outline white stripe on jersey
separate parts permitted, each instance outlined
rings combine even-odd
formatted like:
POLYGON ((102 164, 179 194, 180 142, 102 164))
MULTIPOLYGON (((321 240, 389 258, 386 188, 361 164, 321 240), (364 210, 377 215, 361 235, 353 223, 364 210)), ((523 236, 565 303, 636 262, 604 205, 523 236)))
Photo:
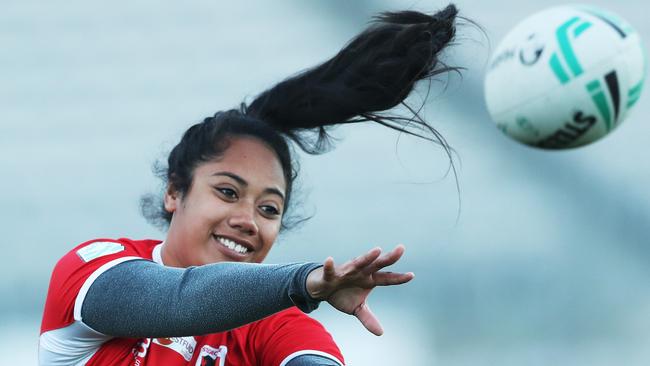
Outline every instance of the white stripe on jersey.
POLYGON ((67 327, 45 332, 39 338, 39 365, 44 366, 63 366, 84 365, 93 355, 103 343, 111 339, 112 337, 97 332, 79 321, 76 321, 67 327))
POLYGON ((79 291, 76 298, 74 308, 74 321, 82 321, 81 313, 81 309, 87 293, 91 286, 98 277, 105 272, 111 268, 121 263, 131 260, 141 260, 144 258, 138 257, 131 256, 127 257, 122 257, 111 261, 106 263, 93 272, 85 281, 83 285, 79 291))

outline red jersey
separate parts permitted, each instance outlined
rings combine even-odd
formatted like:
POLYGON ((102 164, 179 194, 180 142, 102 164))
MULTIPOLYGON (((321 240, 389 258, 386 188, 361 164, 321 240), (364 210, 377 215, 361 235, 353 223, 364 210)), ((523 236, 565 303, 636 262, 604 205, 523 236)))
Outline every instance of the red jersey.
POLYGON ((246 365, 283 366, 292 359, 303 354, 322 355, 343 365, 343 357, 331 336, 321 324, 294 307, 230 331, 199 336, 146 339, 116 338, 97 332, 83 323, 81 309, 87 291, 98 276, 118 264, 129 260, 147 259, 162 265, 161 242, 153 240, 99 239, 81 244, 65 255, 55 266, 50 283, 41 328, 39 343, 39 365, 138 366, 207 366, 246 365))

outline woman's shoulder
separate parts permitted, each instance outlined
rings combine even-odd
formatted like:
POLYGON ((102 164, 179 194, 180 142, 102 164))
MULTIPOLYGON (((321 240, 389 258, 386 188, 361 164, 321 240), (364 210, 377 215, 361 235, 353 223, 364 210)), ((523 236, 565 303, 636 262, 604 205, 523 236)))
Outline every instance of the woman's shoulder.
POLYGON ((98 258, 110 255, 118 254, 123 252, 130 255, 141 256, 144 258, 150 257, 152 250, 162 241, 153 239, 141 239, 137 240, 126 238, 97 238, 82 242, 74 247, 63 256, 65 257, 71 255, 76 256, 85 262, 88 262, 98 258))
POLYGON ((86 278, 101 268, 102 270, 96 273, 101 273, 113 266, 127 260, 140 259, 153 260, 156 253, 156 248, 160 245, 160 241, 154 240, 134 240, 126 238, 113 239, 105 238, 99 238, 86 241, 76 246, 60 257, 53 269, 51 282, 62 283, 62 280, 73 276, 86 278))
POLYGON ((94 281, 103 273, 122 262, 142 259, 151 260, 156 247, 160 241, 146 240, 133 240, 124 238, 116 239, 100 238, 86 241, 76 246, 60 258, 52 270, 44 312, 41 333, 68 327, 76 321, 81 321, 81 306, 88 290, 94 281))

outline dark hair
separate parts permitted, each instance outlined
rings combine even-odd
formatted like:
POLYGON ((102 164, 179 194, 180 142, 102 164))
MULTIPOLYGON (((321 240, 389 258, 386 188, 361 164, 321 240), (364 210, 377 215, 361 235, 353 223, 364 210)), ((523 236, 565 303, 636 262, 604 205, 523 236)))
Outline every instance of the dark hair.
MULTIPOLYGON (((247 106, 243 103, 239 109, 220 112, 190 127, 170 153, 166 167, 160 172, 163 180, 181 194, 187 193, 191 185, 194 170, 199 164, 220 156, 227 148, 230 138, 237 136, 248 136, 256 138, 267 144, 276 154, 283 169, 286 182, 285 212, 289 206, 293 183, 297 170, 288 141, 292 141, 309 154, 320 154, 332 147, 332 140, 327 131, 330 126, 350 123, 375 122, 398 131, 441 144, 451 159, 449 146, 438 132, 421 118, 416 111, 405 104, 404 100, 413 89, 416 81, 455 69, 438 62, 438 54, 453 38, 455 32, 454 21, 458 12, 453 4, 432 15, 413 11, 387 12, 376 16, 368 28, 349 42, 337 55, 323 63, 287 79, 260 94, 247 106), (414 114, 409 118, 384 112, 401 103, 414 114)), ((159 202, 156 206, 151 196, 142 199, 143 214, 153 223, 169 224, 171 216, 159 202)), ((288 215, 283 215, 282 228, 286 229, 291 225, 288 215)))

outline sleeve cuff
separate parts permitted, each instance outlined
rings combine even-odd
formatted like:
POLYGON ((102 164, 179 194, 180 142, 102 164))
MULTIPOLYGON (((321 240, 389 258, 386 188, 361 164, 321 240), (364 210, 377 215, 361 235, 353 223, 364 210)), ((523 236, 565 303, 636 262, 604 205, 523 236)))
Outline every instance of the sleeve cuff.
POLYGON ((317 309, 321 300, 314 299, 309 294, 306 287, 306 281, 310 272, 322 266, 321 264, 315 263, 308 263, 300 267, 293 279, 289 292, 289 296, 294 305, 305 313, 309 313, 317 309))

